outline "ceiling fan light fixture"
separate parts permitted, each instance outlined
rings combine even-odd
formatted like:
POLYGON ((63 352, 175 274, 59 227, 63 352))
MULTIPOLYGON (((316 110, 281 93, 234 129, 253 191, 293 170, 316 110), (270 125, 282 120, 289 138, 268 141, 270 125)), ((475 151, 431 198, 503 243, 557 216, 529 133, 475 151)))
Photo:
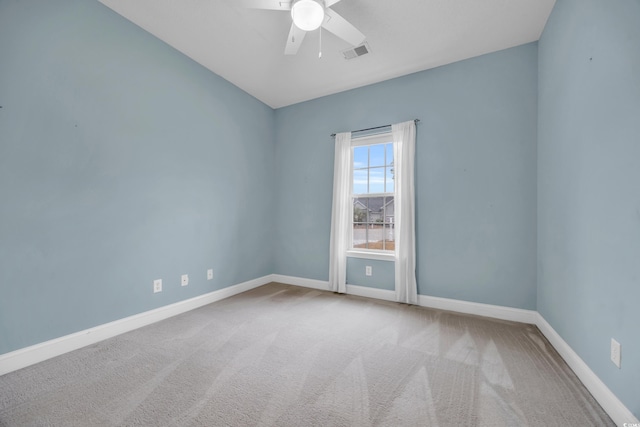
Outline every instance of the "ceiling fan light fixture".
POLYGON ((324 19, 325 14, 323 5, 316 1, 312 0, 299 0, 291 7, 291 15, 295 25, 302 30, 307 31, 312 31, 320 27, 324 19))

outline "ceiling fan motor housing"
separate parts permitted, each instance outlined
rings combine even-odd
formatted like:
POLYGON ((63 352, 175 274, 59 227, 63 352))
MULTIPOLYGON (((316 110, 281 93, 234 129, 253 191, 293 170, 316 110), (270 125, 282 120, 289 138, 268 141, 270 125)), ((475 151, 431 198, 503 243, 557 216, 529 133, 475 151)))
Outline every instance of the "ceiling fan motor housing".
POLYGON ((325 18, 325 6, 323 0, 298 0, 292 4, 291 13, 292 18, 295 25, 302 30, 307 31, 312 31, 320 27, 325 18))

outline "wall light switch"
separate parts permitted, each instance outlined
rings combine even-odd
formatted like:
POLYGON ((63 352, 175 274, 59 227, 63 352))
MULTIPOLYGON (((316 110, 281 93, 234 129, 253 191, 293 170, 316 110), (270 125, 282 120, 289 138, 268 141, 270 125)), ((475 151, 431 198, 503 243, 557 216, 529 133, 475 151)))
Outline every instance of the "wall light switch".
POLYGON ((189 282, 188 274, 183 274, 181 277, 181 286, 187 286, 189 282))
POLYGON ((153 281, 153 292, 156 293, 161 292, 162 290, 162 279, 157 279, 153 281))
POLYGON ((207 272, 207 280, 212 280, 213 278, 213 269, 208 269, 207 272))

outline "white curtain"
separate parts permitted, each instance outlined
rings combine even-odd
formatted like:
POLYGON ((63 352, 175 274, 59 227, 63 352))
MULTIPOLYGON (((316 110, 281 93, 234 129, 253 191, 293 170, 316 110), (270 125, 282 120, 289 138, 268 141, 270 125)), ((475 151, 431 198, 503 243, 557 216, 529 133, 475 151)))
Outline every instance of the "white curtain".
POLYGON ((394 150, 395 185, 395 276, 396 300, 403 303, 418 304, 417 287, 415 272, 415 200, 414 177, 415 139, 416 128, 414 120, 392 125, 393 146, 394 150))
POLYGON ((336 133, 335 142, 334 179, 333 194, 333 206, 331 219, 329 281, 329 287, 333 292, 346 293, 346 254, 350 240, 350 230, 352 210, 351 201, 351 171, 352 165, 351 132, 336 133))

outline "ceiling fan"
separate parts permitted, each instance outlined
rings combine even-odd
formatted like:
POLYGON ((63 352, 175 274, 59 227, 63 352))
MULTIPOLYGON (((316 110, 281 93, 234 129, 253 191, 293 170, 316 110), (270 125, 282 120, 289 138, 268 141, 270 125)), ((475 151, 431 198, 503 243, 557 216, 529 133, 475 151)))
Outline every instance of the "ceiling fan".
POLYGON ((340 15, 329 8, 341 0, 243 0, 244 6, 248 8, 273 10, 290 11, 293 22, 290 29, 285 49, 285 55, 295 55, 303 41, 307 32, 315 30, 321 27, 332 33, 352 45, 357 46, 364 42, 366 38, 361 32, 340 15))

